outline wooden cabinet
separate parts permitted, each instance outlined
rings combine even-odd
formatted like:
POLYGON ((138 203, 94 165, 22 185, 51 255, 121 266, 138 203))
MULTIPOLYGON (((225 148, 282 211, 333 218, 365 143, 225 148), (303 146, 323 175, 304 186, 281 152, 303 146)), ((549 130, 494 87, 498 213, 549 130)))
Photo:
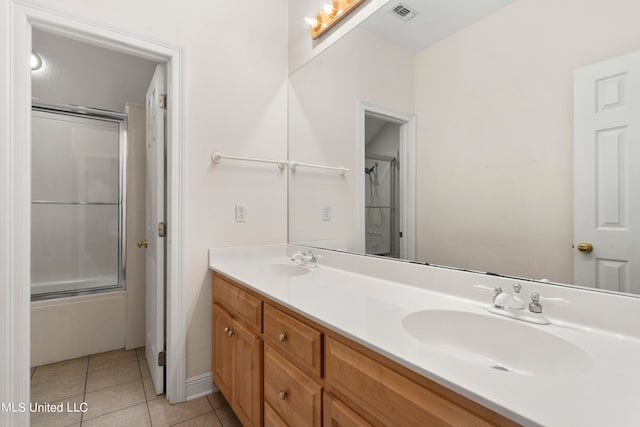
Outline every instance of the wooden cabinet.
POLYGON ((437 426, 475 427, 494 426, 517 426, 514 422, 348 339, 325 327, 218 274, 213 275, 213 373, 215 382, 244 426, 296 427, 437 426))
POLYGON ((434 383, 428 387, 413 380, 391 368, 389 363, 382 363, 382 357, 365 354, 349 345, 327 337, 325 359, 326 389, 342 396, 355 404, 386 426, 420 427, 424 426, 487 427, 497 425, 512 426, 516 424, 434 383))
POLYGON ((264 427, 288 427, 286 423, 282 420, 272 407, 267 403, 265 403, 264 408, 264 427))
POLYGON ((267 344, 265 350, 264 397, 266 404, 270 405, 283 421, 292 427, 302 426, 315 427, 321 427, 321 386, 319 385, 288 361, 281 355, 267 344))
POLYGON ((213 370, 214 380, 221 392, 230 403, 232 399, 234 357, 234 346, 227 332, 233 329, 233 320, 229 313, 218 305, 214 303, 213 308, 213 333, 212 340, 213 370))
POLYGON ((214 276, 213 289, 212 366, 214 381, 242 423, 246 427, 259 427, 263 425, 263 342, 261 337, 262 317, 262 301, 221 277, 214 276))
POLYGON ((294 364, 300 369, 316 377, 322 377, 322 333, 319 331, 297 320, 278 309, 266 304, 264 305, 264 340, 284 355, 294 364))
POLYGON ((214 275, 213 280, 213 288, 212 290, 213 302, 223 306, 235 317, 241 320, 258 333, 262 333, 262 301, 257 297, 244 290, 236 284, 223 277, 218 275, 214 275))
POLYGON ((372 427, 372 425, 345 404, 337 399, 329 393, 324 393, 323 398, 323 427, 372 427))
POLYGON ((263 362, 263 343, 260 337, 238 321, 233 322, 233 331, 235 336, 234 377, 233 407, 238 417, 245 426, 262 426, 263 362))

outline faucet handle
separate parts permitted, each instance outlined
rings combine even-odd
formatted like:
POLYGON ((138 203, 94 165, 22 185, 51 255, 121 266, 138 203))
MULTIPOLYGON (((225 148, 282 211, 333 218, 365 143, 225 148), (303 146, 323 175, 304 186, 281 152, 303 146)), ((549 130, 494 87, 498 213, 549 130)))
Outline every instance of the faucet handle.
POLYGON ((519 294, 521 292, 522 288, 522 287, 519 283, 515 283, 513 286, 513 289, 515 294, 519 294))
POLYGON ((493 291, 494 293, 493 299, 494 303, 498 295, 500 295, 503 291, 501 287, 499 286, 492 287, 481 285, 474 285, 473 287, 477 289, 479 289, 483 291, 493 291))
POLYGON ((530 295, 531 299, 531 303, 529 305, 529 311, 533 313, 542 313, 542 306, 539 301, 540 301, 540 297, 539 293, 535 292, 534 292, 530 295))

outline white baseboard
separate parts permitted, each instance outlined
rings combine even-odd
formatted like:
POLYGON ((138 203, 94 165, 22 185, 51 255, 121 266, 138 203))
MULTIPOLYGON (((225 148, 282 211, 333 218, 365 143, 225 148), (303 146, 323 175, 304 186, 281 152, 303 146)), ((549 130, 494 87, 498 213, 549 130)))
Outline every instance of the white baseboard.
POLYGON ((186 384, 186 400, 188 401, 219 391, 213 380, 212 372, 208 372, 203 374, 188 378, 187 377, 186 384))

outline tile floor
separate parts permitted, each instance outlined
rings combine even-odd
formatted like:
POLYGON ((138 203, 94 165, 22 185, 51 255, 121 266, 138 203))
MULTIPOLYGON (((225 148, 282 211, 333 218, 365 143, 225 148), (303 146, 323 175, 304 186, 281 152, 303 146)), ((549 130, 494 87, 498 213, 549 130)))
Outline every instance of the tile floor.
POLYGON ((118 350, 33 368, 31 372, 31 402, 58 404, 79 408, 82 402, 86 402, 87 409, 86 413, 76 412, 35 412, 31 414, 31 425, 35 427, 42 426, 50 427, 79 426, 95 427, 140 426, 166 427, 171 426, 189 427, 194 426, 241 427, 241 424, 220 393, 216 393, 177 405, 170 405, 163 395, 156 397, 145 357, 144 348, 135 350, 118 350))

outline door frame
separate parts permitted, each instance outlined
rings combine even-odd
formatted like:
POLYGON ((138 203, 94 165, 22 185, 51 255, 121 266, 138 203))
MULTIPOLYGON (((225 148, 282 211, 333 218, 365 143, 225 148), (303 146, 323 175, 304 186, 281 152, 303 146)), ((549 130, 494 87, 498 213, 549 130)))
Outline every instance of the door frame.
MULTIPOLYGON (((31 169, 30 152, 31 72, 30 67, 31 29, 36 28, 167 65, 167 89, 169 101, 167 112, 167 221, 169 225, 167 237, 167 307, 166 312, 167 332, 167 399, 172 402, 183 402, 186 397, 186 319, 183 287, 185 271, 184 264, 184 166, 184 50, 180 47, 89 20, 35 5, 23 0, 1 1, 0 11, 1 37, 0 48, 0 175, 0 249, 0 308, 4 314, 0 330, 0 341, 7 350, 0 368, 3 385, 0 389, 0 402, 29 402, 30 342, 30 181, 31 169)), ((4 412, 0 413, 0 425, 28 425, 28 414, 4 412)))
POLYGON ((366 253, 365 230, 366 226, 365 211, 365 178, 363 173, 365 166, 365 115, 373 115, 386 121, 400 124, 399 147, 399 159, 400 164, 399 185, 401 190, 399 195, 400 219, 400 229, 403 233, 403 237, 400 241, 400 258, 410 260, 416 260, 416 173, 416 115, 403 113, 365 101, 358 101, 357 108, 357 124, 356 147, 357 152, 356 171, 356 186, 357 190, 356 201, 356 240, 359 252, 366 253))

